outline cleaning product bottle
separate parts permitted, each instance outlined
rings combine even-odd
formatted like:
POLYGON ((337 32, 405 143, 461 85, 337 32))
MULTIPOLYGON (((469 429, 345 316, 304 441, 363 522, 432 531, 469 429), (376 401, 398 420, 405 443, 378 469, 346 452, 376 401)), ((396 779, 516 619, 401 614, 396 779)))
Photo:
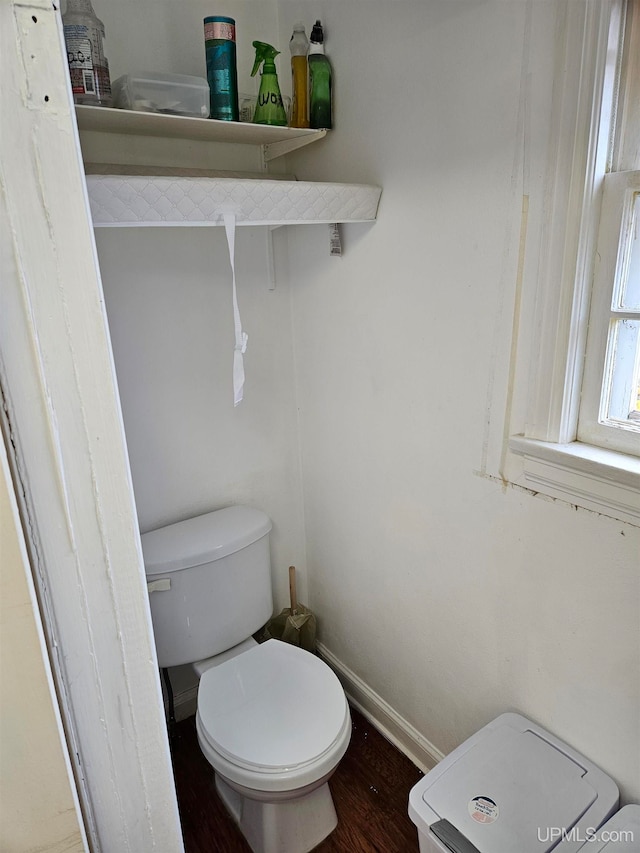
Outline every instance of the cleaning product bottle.
POLYGON ((112 102, 110 77, 108 63, 104 54, 103 43, 105 31, 102 21, 98 19, 93 9, 91 0, 67 0, 66 9, 62 17, 63 27, 74 103, 99 106, 111 106, 112 102))
POLYGON ((251 76, 255 76, 260 66, 264 61, 257 103, 254 114, 253 122, 259 124, 282 126, 287 126, 287 118, 283 103, 274 60, 280 52, 270 45, 259 41, 254 41, 253 46, 256 50, 256 56, 251 76))
POLYGON ((224 16, 209 16, 204 19, 204 29, 207 75, 210 91, 210 117, 218 120, 239 121, 239 112, 236 55, 236 40, 235 19, 224 16))
POLYGON ((309 101, 308 70, 307 56, 309 49, 309 44, 303 24, 299 23, 294 26, 290 44, 292 79, 292 101, 290 127, 309 128, 308 105, 309 101))
POLYGON ((309 115, 311 128, 318 129, 330 129, 332 125, 332 73, 331 66, 324 52, 324 36, 321 22, 317 20, 311 32, 309 54, 308 58, 310 97, 309 115))

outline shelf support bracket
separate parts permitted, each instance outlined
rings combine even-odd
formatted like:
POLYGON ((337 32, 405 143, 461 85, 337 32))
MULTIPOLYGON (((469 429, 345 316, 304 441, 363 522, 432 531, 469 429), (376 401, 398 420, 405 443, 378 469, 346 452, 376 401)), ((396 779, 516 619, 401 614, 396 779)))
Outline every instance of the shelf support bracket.
POLYGON ((318 130, 312 135, 307 135, 277 142, 264 144, 263 147, 263 156, 265 163, 276 158, 287 154, 297 149, 305 146, 326 136, 327 130, 318 130))

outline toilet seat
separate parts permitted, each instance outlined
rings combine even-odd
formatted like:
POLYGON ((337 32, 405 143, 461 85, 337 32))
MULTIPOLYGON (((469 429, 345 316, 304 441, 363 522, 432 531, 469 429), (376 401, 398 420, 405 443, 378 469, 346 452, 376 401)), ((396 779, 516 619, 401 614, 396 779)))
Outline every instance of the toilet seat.
POLYGON ((198 693, 197 729, 201 746, 215 769, 232 782, 263 791, 293 790, 311 784, 333 770, 348 747, 351 728, 349 710, 341 684, 330 668, 313 654, 277 640, 269 640, 205 672, 201 678, 198 693))

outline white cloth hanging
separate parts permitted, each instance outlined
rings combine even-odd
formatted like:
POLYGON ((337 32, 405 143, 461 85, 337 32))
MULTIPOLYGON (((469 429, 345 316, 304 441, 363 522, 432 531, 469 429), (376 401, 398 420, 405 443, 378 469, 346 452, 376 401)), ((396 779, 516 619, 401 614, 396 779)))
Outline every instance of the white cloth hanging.
POLYGON ((234 213, 224 213, 223 217, 229 252, 229 256, 232 273, 232 291, 235 339, 233 365, 233 378, 234 406, 238 406, 243 398, 243 389, 245 378, 243 358, 247 346, 248 336, 243 330, 238 306, 235 269, 235 241, 236 219, 234 213))

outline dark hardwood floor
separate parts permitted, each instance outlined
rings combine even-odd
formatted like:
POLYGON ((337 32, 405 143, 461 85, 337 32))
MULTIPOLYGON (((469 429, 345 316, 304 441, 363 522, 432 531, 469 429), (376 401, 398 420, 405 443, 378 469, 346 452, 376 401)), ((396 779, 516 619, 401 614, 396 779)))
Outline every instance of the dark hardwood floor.
MULTIPOLYGON (((409 790, 424 775, 356 711, 352 709, 353 730, 350 745, 329 784, 331 788, 338 816, 338 828, 315 849, 319 853, 409 853, 418 850, 417 833, 407 814, 409 790)), ((174 768, 186 853, 250 853, 250 849, 216 794, 213 770, 200 751, 197 741, 194 717, 177 724, 172 746, 174 768)))

